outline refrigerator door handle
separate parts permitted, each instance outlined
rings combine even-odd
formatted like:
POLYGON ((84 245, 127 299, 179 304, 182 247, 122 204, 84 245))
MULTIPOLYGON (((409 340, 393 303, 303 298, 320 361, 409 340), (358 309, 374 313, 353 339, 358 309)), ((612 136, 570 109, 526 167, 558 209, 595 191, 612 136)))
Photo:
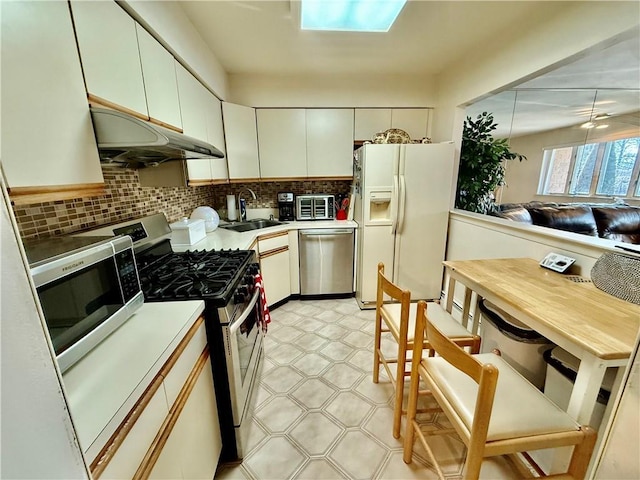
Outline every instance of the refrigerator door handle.
POLYGON ((391 201, 391 234, 393 235, 396 233, 398 216, 397 217, 398 203, 398 192, 399 188, 398 181, 398 175, 394 175, 393 178, 392 196, 391 201))
POLYGON ((400 175, 399 187, 399 202, 398 215, 397 226, 396 230, 401 233, 403 228, 405 216, 406 196, 406 184, 404 175, 400 175))

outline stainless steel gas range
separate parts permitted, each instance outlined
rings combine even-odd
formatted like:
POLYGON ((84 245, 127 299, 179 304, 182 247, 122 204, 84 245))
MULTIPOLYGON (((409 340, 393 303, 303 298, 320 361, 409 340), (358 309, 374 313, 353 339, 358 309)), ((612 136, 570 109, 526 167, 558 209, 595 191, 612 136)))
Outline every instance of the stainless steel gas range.
POLYGON ((157 302, 201 299, 205 301, 204 313, 223 444, 221 460, 228 461, 243 458, 247 432, 253 410, 252 395, 263 356, 263 331, 260 324, 261 318, 260 292, 255 286, 254 276, 259 273, 259 267, 253 250, 227 250, 174 252, 170 244, 171 229, 162 213, 82 233, 81 235, 128 235, 132 237, 141 286, 146 302, 157 302))

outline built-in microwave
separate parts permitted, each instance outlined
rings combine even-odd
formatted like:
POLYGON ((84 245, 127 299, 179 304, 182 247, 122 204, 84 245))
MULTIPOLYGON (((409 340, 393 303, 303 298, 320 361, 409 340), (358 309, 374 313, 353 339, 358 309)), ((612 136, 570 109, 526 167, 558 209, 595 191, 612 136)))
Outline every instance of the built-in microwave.
POLYGON ((30 265, 30 272, 34 282, 61 372, 66 371, 127 320, 143 303, 144 299, 139 280, 131 238, 126 236, 105 238, 87 237, 63 237, 24 245, 30 265))

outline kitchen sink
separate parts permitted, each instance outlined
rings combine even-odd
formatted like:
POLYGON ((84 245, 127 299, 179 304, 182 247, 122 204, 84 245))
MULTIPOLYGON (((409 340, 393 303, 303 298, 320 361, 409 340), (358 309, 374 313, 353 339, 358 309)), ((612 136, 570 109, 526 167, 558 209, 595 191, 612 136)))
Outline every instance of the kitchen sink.
POLYGON ((284 224, 286 223, 275 220, 263 219, 253 219, 243 222, 236 222, 223 225, 220 225, 220 228, 224 228, 230 230, 238 232, 243 232, 265 228, 284 224))

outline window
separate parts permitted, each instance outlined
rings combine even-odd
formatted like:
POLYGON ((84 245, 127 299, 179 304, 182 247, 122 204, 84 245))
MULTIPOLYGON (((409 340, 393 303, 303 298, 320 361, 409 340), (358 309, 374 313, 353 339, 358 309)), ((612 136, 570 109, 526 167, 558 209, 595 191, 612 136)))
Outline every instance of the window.
POLYGON ((640 196, 640 162, 639 158, 640 146, 640 137, 636 137, 600 143, 592 143, 579 146, 550 149, 544 151, 544 160, 540 183, 539 194, 555 195, 598 196, 640 196))

